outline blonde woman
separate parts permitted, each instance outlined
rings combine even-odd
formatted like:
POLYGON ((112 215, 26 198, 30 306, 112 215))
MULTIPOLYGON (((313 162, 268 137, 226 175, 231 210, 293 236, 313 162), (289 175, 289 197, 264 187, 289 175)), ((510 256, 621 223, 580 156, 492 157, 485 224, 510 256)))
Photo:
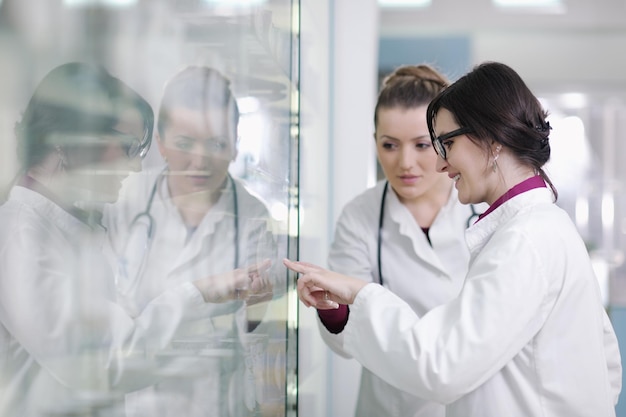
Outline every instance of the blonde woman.
MULTIPOLYGON (((464 241, 464 232, 472 216, 472 208, 459 203, 452 180, 436 170, 437 155, 432 146, 426 120, 426 109, 429 103, 448 83, 445 77, 432 66, 422 65, 399 67, 385 78, 379 93, 374 115, 377 156, 385 176, 375 187, 367 190, 346 205, 338 221, 328 261, 330 269, 370 282, 381 284, 401 297, 417 314, 421 315, 456 296, 460 290, 467 268, 469 254, 464 241)), ((357 417, 399 416, 421 416, 436 417, 445 415, 443 405, 410 394, 404 390, 390 385, 369 369, 363 367, 356 412, 357 417)), ((349 306, 342 306, 339 310, 319 311, 320 329, 323 338, 331 349, 345 357, 352 357, 344 348, 342 329, 348 318, 349 306)))

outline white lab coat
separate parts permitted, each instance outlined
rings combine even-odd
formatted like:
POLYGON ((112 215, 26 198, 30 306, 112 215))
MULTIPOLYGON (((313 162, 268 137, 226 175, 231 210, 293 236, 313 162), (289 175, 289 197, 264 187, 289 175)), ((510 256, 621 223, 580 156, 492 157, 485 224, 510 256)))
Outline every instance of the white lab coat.
MULTIPOLYGON (((389 186, 387 193, 382 234, 381 262, 384 286, 392 291, 407 303, 415 313, 421 316, 434 307, 450 300, 458 295, 468 267, 469 255, 464 235, 468 220, 472 214, 470 206, 463 205, 458 201, 456 189, 452 188, 448 201, 439 212, 430 227, 429 234, 432 246, 408 209, 399 200, 395 192, 389 186)), ((359 195, 345 206, 338 221, 328 261, 330 269, 371 282, 378 282, 377 241, 380 209, 385 181, 381 181, 374 187, 359 195)), ((445 415, 443 405, 408 394, 408 388, 399 389, 389 384, 365 367, 361 375, 361 382, 356 413, 357 417, 419 417, 423 416, 434 417, 445 415)), ((335 352, 345 357, 351 357, 343 345, 343 333, 332 334, 320 323, 320 330, 324 340, 335 352)))
POLYGON ((186 320, 194 320, 202 314, 204 303, 202 295, 191 283, 184 283, 160 295, 133 320, 115 301, 116 296, 113 286, 113 272, 103 255, 106 250, 104 228, 83 223, 43 196, 27 188, 14 186, 8 201, 0 207, 0 416, 40 417, 52 411, 72 413, 75 407, 88 405, 92 401, 119 400, 119 394, 152 383, 156 380, 148 356, 165 348, 186 320), (135 372, 144 365, 143 372, 135 372))
MULTIPOLYGON (((235 180, 237 202, 239 237, 235 238, 235 198, 230 184, 193 233, 189 233, 176 206, 172 203, 162 168, 133 174, 126 180, 118 202, 106 208, 104 219, 114 250, 118 256, 131 258, 146 255, 145 265, 138 284, 131 293, 125 295, 124 303, 134 310, 139 311, 162 292, 180 284, 260 262, 265 259, 276 259, 277 255, 269 214, 263 202, 248 191, 239 181, 235 180), (124 244, 135 237, 136 231, 131 225, 136 215, 146 210, 150 194, 156 183, 157 189, 149 212, 153 219, 154 234, 147 252, 128 250, 124 244), (235 243, 239 246, 239 258, 236 262, 235 243)), ((215 361, 215 368, 204 376, 167 381, 127 396, 127 409, 129 417, 148 415, 168 416, 225 415, 229 399, 224 396, 242 358, 225 358, 215 361), (227 370, 223 364, 228 361, 233 362, 227 370)), ((217 304, 206 304, 206 320, 196 322, 186 330, 186 337, 195 338, 213 334, 217 344, 222 340, 236 338, 246 331, 246 309, 242 300, 217 304)), ((254 401, 247 401, 252 408, 254 401)))
MULTIPOLYGON (((130 296, 138 310, 164 290, 181 283, 222 273, 259 262, 268 258, 275 259, 277 255, 268 212, 264 204, 247 190, 239 181, 235 179, 238 211, 239 239, 235 238, 234 197, 230 184, 217 202, 209 211, 195 231, 190 233, 170 198, 167 183, 162 175, 163 167, 152 170, 136 173, 126 179, 118 201, 106 208, 103 219, 114 251, 118 256, 129 258, 131 263, 145 258, 143 271, 138 285, 130 296), (132 227, 134 217, 146 210, 150 194, 156 183, 157 189, 149 213, 153 220, 154 233, 147 251, 126 247, 128 241, 137 237, 137 228, 132 227), (235 239, 239 247, 239 259, 236 266, 235 239)), ((228 313, 240 309, 242 302, 207 305, 216 314, 228 313)))
POLYGON ((531 416, 554 417, 609 417, 615 415, 614 405, 621 389, 621 360, 615 335, 601 302, 598 285, 584 244, 567 214, 552 202, 552 195, 548 189, 540 187, 515 196, 470 228, 465 234, 471 254, 470 269, 459 297, 420 316, 399 297, 377 285, 369 284, 356 297, 344 335, 344 348, 365 366, 393 385, 408 390, 414 394, 447 404, 447 417, 516 417, 531 416))

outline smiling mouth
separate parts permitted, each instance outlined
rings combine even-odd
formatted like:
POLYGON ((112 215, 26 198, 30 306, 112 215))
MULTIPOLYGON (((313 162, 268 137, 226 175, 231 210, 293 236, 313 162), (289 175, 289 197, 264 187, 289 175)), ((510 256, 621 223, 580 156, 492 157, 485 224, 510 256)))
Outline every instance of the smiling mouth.
POLYGON ((452 176, 453 181, 456 182, 460 179, 461 175, 460 177, 460 174, 456 174, 453 178, 452 176))

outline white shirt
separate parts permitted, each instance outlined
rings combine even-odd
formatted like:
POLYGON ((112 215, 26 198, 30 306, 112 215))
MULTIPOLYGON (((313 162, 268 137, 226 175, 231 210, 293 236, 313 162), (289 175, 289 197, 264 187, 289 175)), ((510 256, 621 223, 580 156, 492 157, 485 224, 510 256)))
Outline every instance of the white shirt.
MULTIPOLYGON (((469 257, 464 234, 468 220, 472 214, 471 207, 459 203, 454 187, 446 204, 438 213, 429 230, 431 244, 410 212, 399 200, 395 192, 389 186, 386 197, 382 232, 381 261, 384 286, 404 300, 416 314, 423 315, 434 307, 450 300, 458 295, 467 270, 469 257)), ((329 269, 370 282, 380 282, 378 275, 377 249, 379 217, 385 181, 381 181, 374 187, 359 195, 345 206, 338 221, 335 236, 328 259, 329 269)), ((357 402, 356 417, 395 417, 444 416, 443 405, 414 396, 389 384, 367 368, 362 369, 360 390, 357 402)), ((332 334, 320 323, 320 330, 324 340, 337 353, 345 357, 351 357, 343 345, 343 333, 332 334)))
MULTIPOLYGON (((269 259, 275 260, 278 256, 268 212, 263 202, 252 194, 237 180, 230 181, 215 205, 211 207, 196 229, 187 228, 177 208, 172 202, 162 168, 134 174, 127 178, 119 200, 105 211, 104 222, 116 254, 130 264, 140 259, 143 264, 137 285, 124 296, 126 305, 133 311, 139 311, 148 303, 164 291, 185 282, 230 271, 269 259), (156 187, 149 213, 152 218, 153 235, 148 244, 148 252, 140 250, 146 243, 146 230, 136 228, 133 221, 138 214, 146 212, 150 195, 156 187), (127 242, 137 239, 137 232, 144 237, 139 249, 127 248, 127 242)), ((168 381, 130 395, 127 399, 128 416, 150 415, 157 411, 171 415, 201 416, 223 413, 228 406, 228 389, 242 358, 215 358, 213 369, 204 375, 168 381)), ((243 301, 234 301, 216 304, 206 303, 206 320, 195 322, 184 330, 188 338, 212 336, 218 344, 246 331, 246 310, 243 301)))
POLYGON ((166 347, 186 320, 194 320, 202 314, 204 303, 201 293, 190 283, 181 284, 162 294, 133 319, 115 301, 112 270, 103 255, 106 241, 102 227, 91 228, 43 196, 29 189, 17 186, 12 189, 8 201, 0 207, 0 416, 40 417, 53 410, 70 412, 78 403, 89 404, 89 399, 102 400, 109 396, 114 400, 119 394, 154 382, 156 378, 146 367, 142 373, 134 372, 141 360, 166 347))
POLYGON ((544 187, 522 193, 507 201, 473 226, 466 233, 471 259, 466 280, 459 297, 421 316, 396 295, 374 284, 367 285, 357 296, 344 332, 345 349, 364 365, 393 385, 446 404, 447 417, 541 416, 546 417, 611 417, 621 389, 621 360, 615 335, 602 305, 598 286, 585 245, 567 214, 553 203, 550 191, 544 187))

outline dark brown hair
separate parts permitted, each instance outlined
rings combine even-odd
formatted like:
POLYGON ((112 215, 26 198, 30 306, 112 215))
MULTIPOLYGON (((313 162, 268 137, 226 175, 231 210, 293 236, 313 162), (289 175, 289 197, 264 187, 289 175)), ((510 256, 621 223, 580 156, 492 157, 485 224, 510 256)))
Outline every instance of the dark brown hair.
POLYGON ((476 66, 468 73, 452 84, 431 101, 427 110, 427 122, 431 139, 435 139, 434 120, 440 109, 446 109, 451 112, 459 126, 469 129, 472 133, 467 136, 480 146, 487 147, 494 141, 508 148, 518 159, 523 164, 530 167, 541 176, 554 192, 555 201, 558 196, 556 189, 542 168, 550 157, 549 131, 550 127, 546 119, 548 114, 519 75, 507 65, 496 62, 486 62, 476 66))
MULTIPOLYGON (((104 134, 110 133, 126 112, 131 108, 138 110, 141 114, 144 122, 144 135, 141 139, 140 148, 146 151, 150 145, 154 126, 154 113, 148 102, 120 80, 112 76, 101 66, 78 62, 71 62, 59 66, 50 71, 41 81, 30 99, 20 121, 15 126, 18 157, 24 171, 38 164, 59 145, 57 137, 77 135, 104 134)), ((88 143, 66 143, 71 148, 91 145, 88 143)))

